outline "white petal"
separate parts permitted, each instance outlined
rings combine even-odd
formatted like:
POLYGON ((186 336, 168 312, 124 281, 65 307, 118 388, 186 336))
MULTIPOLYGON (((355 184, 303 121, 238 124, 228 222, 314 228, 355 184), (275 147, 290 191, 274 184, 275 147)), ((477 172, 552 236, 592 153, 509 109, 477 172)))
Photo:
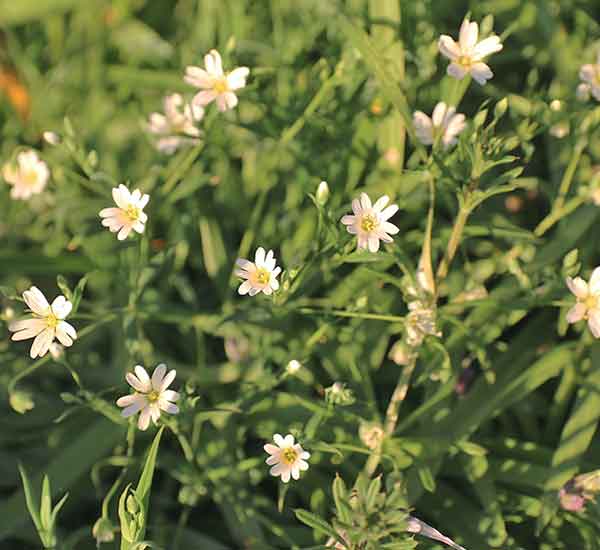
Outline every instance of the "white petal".
POLYGON ((266 443, 263 447, 265 451, 266 452, 271 455, 278 453, 279 453, 281 449, 277 446, 270 443, 266 443))
POLYGON ((48 352, 50 344, 51 344, 54 338, 55 333, 54 329, 47 328, 36 336, 32 344, 30 352, 30 358, 42 357, 48 352))
POLYGON ((590 64, 586 64, 581 67, 579 73, 580 79, 584 81, 589 83, 593 83, 595 79, 595 67, 590 64))
POLYGON ((138 422, 138 428, 143 431, 144 431, 148 428, 150 421, 151 414, 150 409, 149 407, 145 407, 142 411, 139 417, 138 422))
POLYGON ((459 80, 462 80, 467 73, 463 66, 455 63, 450 63, 447 68, 447 74, 450 76, 459 80))
POLYGON ((273 439, 276 445, 277 445, 280 447, 286 446, 285 445, 284 438, 279 434, 274 434, 273 439))
POLYGON ((130 233, 132 229, 132 225, 123 225, 119 231, 117 236, 118 240, 122 241, 126 239, 130 233))
POLYGON ((595 295, 600 293, 600 267, 596 267, 593 271, 591 275, 588 287, 590 293, 595 295))
POLYGON ((238 99, 235 93, 231 92, 225 92, 222 97, 223 97, 227 109, 233 109, 238 103, 238 99))
POLYGON ((352 209, 354 214, 356 215, 360 215, 362 212, 362 207, 360 203, 359 199, 353 199, 352 204, 352 209))
POLYGON ((364 192, 360 194, 360 202, 363 209, 364 210, 370 209, 372 208, 372 204, 370 199, 368 195, 364 192))
POLYGON ((462 54, 460 50, 460 46, 456 43, 452 37, 446 34, 442 34, 438 42, 438 48, 441 54, 445 56, 452 61, 454 61, 459 58, 462 54))
POLYGON ((210 103, 216 98, 218 94, 214 90, 210 89, 211 90, 204 90, 195 95, 192 100, 192 104, 197 106, 204 107, 210 103))
POLYGON ((385 221, 392 217, 394 215, 398 212, 399 208, 398 206, 394 204, 389 206, 382 211, 379 216, 380 220, 385 221))
POLYGON ((228 103, 225 94, 218 94, 216 98, 216 103, 219 110, 219 111, 224 112, 228 109, 228 103))
POLYGON ((136 402, 138 402, 140 395, 136 393, 132 394, 120 397, 116 402, 117 406, 122 407, 126 407, 136 402))
POLYGON ((299 460, 297 465, 300 471, 305 471, 309 469, 309 464, 304 460, 299 460))
POLYGON ((252 287, 252 285, 250 281, 246 280, 239 286, 238 291, 239 295, 244 295, 248 294, 252 287))
POLYGON ((66 333, 60 325, 56 327, 56 332, 55 330, 56 337, 62 345, 68 347, 72 345, 73 341, 70 336, 66 333))
POLYGON ((489 66, 482 62, 478 62, 473 64, 470 71, 473 79, 481 85, 485 85, 486 81, 492 78, 493 74, 489 66))
POLYGON ((447 110, 447 105, 443 102, 438 102, 435 107, 432 114, 432 122, 435 127, 439 127, 441 126, 447 110))
POLYGON ((161 391, 161 399, 166 401, 175 402, 179 400, 180 396, 181 395, 177 392, 172 390, 167 389, 161 391))
POLYGON ((431 145, 433 142, 433 133, 432 122, 431 118, 424 113, 420 111, 416 111, 413 115, 413 124, 419 141, 425 145, 431 145))
POLYGON ((502 50, 503 46, 500 42, 500 38, 496 35, 492 35, 477 44, 474 48, 472 52, 472 57, 476 60, 480 60, 487 56, 502 50))
POLYGON ((172 368, 166 375, 162 381, 159 391, 163 392, 168 389, 168 388, 174 380, 176 376, 176 370, 172 368))
POLYGON ((587 310, 586 306, 582 303, 577 303, 567 312, 566 319, 568 323, 575 323, 583 319, 585 315, 587 310))
POLYGON ((573 279, 570 277, 566 277, 566 283, 569 289, 577 298, 582 299, 587 298, 588 294, 588 285, 581 277, 577 277, 573 279))
POLYGON ((127 188, 121 183, 117 188, 113 188, 112 191, 113 200, 114 200, 118 207, 125 210, 129 205, 130 194, 127 188))
POLYGON ((51 308, 55 316, 59 319, 64 319, 68 316, 72 309, 72 303, 65 298, 65 297, 61 295, 56 297, 52 303, 51 308))
POLYGON ((280 459, 279 455, 275 455, 273 456, 269 456, 265 461, 266 464, 270 466, 271 466, 278 463, 280 460, 280 459))
POLYGON ((159 403, 160 409, 168 413, 169 414, 177 414, 179 413, 179 409, 177 405, 164 401, 160 400, 159 403))
POLYGON ((289 482, 291 472, 289 468, 284 470, 281 473, 281 478, 282 482, 287 483, 289 482))
POLYGON ((265 259, 265 254, 266 256, 265 250, 263 247, 259 247, 256 251, 255 256, 255 263, 257 267, 263 267, 265 259))
POLYGON ((280 475, 283 469, 284 469, 284 465, 281 463, 277 463, 270 469, 270 473, 272 476, 276 476, 280 475))
POLYGON ((588 323, 589 328, 595 338, 600 338, 600 309, 596 309, 589 312, 588 323))
POLYGON ((370 252, 374 253, 378 251, 380 247, 380 241, 378 237, 374 235, 370 235, 368 238, 368 248, 370 252))
POLYGON ((384 195, 378 199, 373 206, 373 210, 376 212, 381 212, 385 206, 386 206, 390 199, 387 195, 384 195))
POLYGON ((191 66, 187 66, 185 72, 184 81, 189 84, 201 88, 212 88, 212 77, 203 69, 199 67, 191 66))
POLYGON ((351 225, 355 223, 356 219, 357 218, 353 215, 344 215, 340 220, 342 224, 347 225, 351 225))
POLYGON ((386 221, 381 224, 381 229, 386 233, 393 235, 398 233, 399 232, 399 228, 393 224, 389 222, 386 221))
POLYGON ((39 315, 46 316, 50 308, 49 304, 42 292, 36 287, 32 286, 31 288, 23 293, 23 297, 26 303, 31 310, 35 313, 39 315))
POLYGON ((227 77, 227 81, 228 87, 232 90, 240 89, 246 86, 246 79, 250 72, 249 68, 245 67, 240 67, 235 69, 229 73, 227 77))
POLYGON ((475 22, 471 22, 467 19, 465 19, 462 24, 460 29, 459 36, 459 43, 461 48, 463 52, 470 51, 474 47, 477 42, 478 36, 478 24, 475 22))
POLYGON ((44 319, 25 319, 23 320, 17 321, 10 323, 8 327, 11 332, 16 332, 12 336, 12 341, 18 341, 33 338, 48 327, 44 319))
POLYGON ((154 370, 152 375, 151 382, 153 389, 160 392, 161 385, 163 380, 166 373, 167 368, 165 364, 159 364, 154 370))
POLYGON ((300 476, 300 472, 297 466, 295 466, 291 468, 291 475, 294 480, 298 480, 300 476))
POLYGON ((223 76, 222 61, 221 57, 218 51, 213 48, 205 57, 205 64, 207 72, 212 75, 217 76, 223 76))

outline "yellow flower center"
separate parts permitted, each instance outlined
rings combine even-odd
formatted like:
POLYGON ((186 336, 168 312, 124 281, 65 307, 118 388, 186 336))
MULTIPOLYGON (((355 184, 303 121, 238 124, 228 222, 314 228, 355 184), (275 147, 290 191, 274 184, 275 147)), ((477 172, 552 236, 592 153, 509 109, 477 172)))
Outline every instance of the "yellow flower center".
POLYGON ((264 268, 259 268, 256 272, 255 277, 256 283, 260 284, 261 285, 267 285, 270 279, 270 275, 269 271, 264 268))
POLYGON ((154 390, 151 390, 146 396, 147 399, 149 403, 154 403, 159 400, 160 395, 158 391, 154 390))
POLYGON ((59 321, 59 320, 53 313, 49 313, 46 319, 47 326, 50 328, 54 328, 58 325, 59 321))
POLYGON ((471 57, 466 55, 462 55, 457 61, 457 63, 467 70, 471 68, 473 62, 471 57))
POLYGON ((32 170, 27 170, 23 172, 22 177, 23 182, 25 185, 32 186, 36 184, 38 180, 38 175, 36 171, 32 170))
POLYGON ((368 215, 363 216, 361 220, 361 229, 365 232, 372 232, 377 228, 378 224, 376 217, 370 214, 366 214, 368 215))
POLYGON ((591 295, 587 296, 583 303, 588 310, 595 309, 598 307, 598 296, 594 295, 591 295))
POLYGON ((298 454, 293 448, 289 447, 285 449, 284 449, 281 454, 283 461, 290 465, 294 463, 297 459, 298 458, 298 454))
POLYGON ((132 205, 129 205, 125 211, 126 215, 130 218, 131 221, 137 221, 140 215, 140 209, 132 205))
POLYGON ((224 77, 220 79, 215 81, 213 85, 213 89, 216 93, 221 94, 222 94, 228 91, 229 89, 227 81, 224 77))

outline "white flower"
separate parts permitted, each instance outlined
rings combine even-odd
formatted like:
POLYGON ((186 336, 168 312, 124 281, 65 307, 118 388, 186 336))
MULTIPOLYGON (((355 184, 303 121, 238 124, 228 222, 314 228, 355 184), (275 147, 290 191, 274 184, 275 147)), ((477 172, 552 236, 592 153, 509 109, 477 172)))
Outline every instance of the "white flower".
POLYGON ((342 217, 341 223, 346 225, 346 229, 349 233, 357 235, 359 249, 367 249, 372 252, 378 252, 380 245, 380 241, 387 243, 394 242, 390 236, 398 233, 400 229, 388 221, 399 209, 397 205, 391 205, 385 208, 389 201, 389 197, 385 195, 381 197, 372 205, 370 199, 366 193, 361 193, 360 198, 352 200, 352 207, 354 215, 346 215, 342 217))
POLYGON ((290 434, 283 437, 279 434, 274 434, 273 439, 276 445, 268 443, 264 445, 264 450, 270 455, 266 460, 266 464, 273 467, 270 470, 270 474, 274 476, 281 476, 281 480, 285 483, 289 482, 290 476, 295 480, 299 479, 300 471, 306 471, 309 467, 308 462, 305 461, 310 458, 310 454, 304 450, 299 443, 294 444, 294 437, 290 434))
POLYGON ((596 100, 600 101, 600 53, 598 53, 596 64, 585 64, 580 68, 579 77, 583 82, 578 89, 578 98, 583 98, 587 94, 591 93, 596 100))
POLYGON ((41 193, 45 187, 49 178, 50 174, 48 167, 45 162, 40 159, 35 151, 30 150, 21 152, 17 155, 16 166, 11 163, 4 164, 2 171, 2 176, 12 188, 10 195, 14 199, 20 199, 25 200, 29 199, 32 195, 41 193))
POLYGON ((302 366, 302 365, 298 360, 294 359, 289 361, 286 367, 286 372, 291 375, 292 375, 298 372, 302 366))
POLYGON ((245 280, 237 290, 240 295, 250 294, 252 297, 262 291, 265 295, 270 295, 279 289, 279 283, 276 278, 281 271, 281 267, 276 267, 276 262, 272 249, 265 254, 265 249, 260 247, 256 250, 254 262, 244 259, 237 259, 236 263, 240 268, 235 270, 235 274, 245 280))
POLYGON ((448 106, 443 102, 438 102, 434 109, 431 118, 421 111, 416 111, 413 116, 413 121, 418 139, 425 145, 432 145, 438 136, 440 136, 445 150, 456 143, 458 134, 463 131, 466 125, 464 114, 456 114, 456 107, 448 106))
POLYGON ((406 332, 406 341, 407 345, 414 348, 420 346, 424 340, 425 336, 430 335, 439 337, 443 334, 437 329, 436 320, 436 312, 435 307, 430 307, 418 300, 408 303, 409 312, 406 318, 405 326, 406 332))
POLYGON ((105 208, 98 213, 102 218, 102 225, 109 228, 111 232, 118 232, 117 236, 118 240, 125 240, 130 233, 132 229, 140 234, 144 232, 147 216, 143 211, 149 200, 149 195, 141 193, 138 188, 131 193, 125 185, 121 184, 118 188, 112 188, 112 195, 117 207, 105 208))
POLYGON ((503 49, 498 36, 492 35, 478 43, 478 23, 470 22, 468 18, 463 21, 460 31, 458 44, 448 35, 441 35, 438 45, 439 51, 451 61, 447 69, 447 74, 460 80, 470 73, 479 84, 484 85, 486 81, 492 78, 493 74, 489 66, 482 61, 486 57, 503 49))
POLYGON ((186 66, 185 82, 202 89, 192 100, 192 104, 203 107, 216 100, 218 108, 222 112, 235 107, 239 101, 234 91, 245 87, 247 78, 250 72, 248 67, 239 67, 228 73, 223 72, 221 57, 219 53, 213 49, 204 57, 205 69, 194 66, 186 66))
POLYGON ((30 352, 31 358, 42 357, 48 352, 55 337, 65 346, 69 347, 77 337, 76 329, 64 320, 72 310, 72 304, 62 295, 55 298, 51 306, 38 287, 33 286, 23 293, 23 299, 33 314, 33 318, 16 321, 9 324, 9 330, 13 332, 12 340, 17 341, 34 338, 30 352))
POLYGON ((584 83, 580 83, 577 88, 576 91, 576 97, 579 101, 584 102, 586 102, 590 100, 591 86, 588 84, 584 83))
POLYGON ((154 113, 150 114, 148 127, 149 131, 159 137, 156 143, 156 147, 160 152, 171 154, 180 147, 184 145, 197 143, 201 133, 195 124, 204 117, 204 109, 200 106, 186 103, 180 94, 172 94, 164 98, 164 114, 154 113))
POLYGON ((170 370, 167 374, 167 368, 165 364, 159 364, 155 369, 151 378, 143 367, 138 365, 133 368, 135 373, 127 373, 126 379, 136 392, 120 398, 116 402, 119 407, 123 407, 122 416, 129 417, 141 411, 138 421, 138 428, 145 431, 148 427, 151 419, 155 425, 161 416, 161 411, 171 414, 177 414, 180 410, 173 402, 178 401, 180 394, 168 388, 175 378, 176 370, 170 370))
POLYGON ((600 267, 596 267, 593 271, 588 284, 580 277, 573 278, 567 277, 566 282, 569 289, 577 298, 577 302, 567 313, 566 317, 567 323, 575 323, 581 320, 587 320, 589 328, 595 338, 600 338, 600 267))

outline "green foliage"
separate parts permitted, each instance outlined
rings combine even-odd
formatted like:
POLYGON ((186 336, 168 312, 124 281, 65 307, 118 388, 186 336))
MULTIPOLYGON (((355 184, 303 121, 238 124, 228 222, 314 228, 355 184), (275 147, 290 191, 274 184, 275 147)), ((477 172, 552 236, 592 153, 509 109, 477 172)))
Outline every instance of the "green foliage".
POLYGON ((235 549, 324 548, 330 538, 348 550, 438 548, 434 539, 406 531, 409 518, 419 518, 468 548, 597 550, 600 537, 598 494, 599 349, 585 319, 572 325, 565 319, 575 300, 565 284, 567 276, 588 279, 600 260, 597 236, 600 188, 600 108, 596 99, 577 100, 580 67, 596 60, 600 37, 600 7, 593 0, 343 0, 163 0, 0 0, 0 165, 27 149, 36 149, 53 174, 44 192, 26 201, 11 199, 10 186, 0 177, 0 403, 0 548, 73 550, 167 548, 235 549), (222 52, 224 68, 250 67, 248 85, 239 91, 237 107, 222 114, 211 103, 198 125, 202 136, 170 156, 158 151, 147 129, 150 113, 161 111, 164 95, 177 92, 189 101, 198 90, 183 81, 186 66, 197 65, 212 47, 222 52), (10 324, 28 313, 21 294, 35 284, 51 300, 61 293, 74 305, 68 319, 79 334, 72 346, 31 361, 28 342, 10 341, 10 324), (115 401, 129 391, 124 377, 137 363, 150 369, 162 362, 177 370, 178 415, 165 415, 145 433, 122 415, 115 401), (442 33, 456 38, 464 15, 478 22, 482 38, 496 32, 505 47, 487 60, 495 76, 482 87, 469 76, 458 82, 446 74, 448 62, 436 45, 442 33), (385 194, 400 208, 391 220, 400 230, 376 255, 360 249, 339 221, 362 191, 374 199, 385 194), (102 226, 97 212, 112 205, 112 189, 121 183, 150 195, 146 231, 120 242, 102 226), (236 258, 253 259, 257 248, 273 249, 282 273, 274 297, 237 295, 236 258), (291 434, 310 453, 309 470, 287 484, 270 476, 263 447, 276 433, 291 434), (429 114, 440 100, 454 106, 467 122, 455 145, 445 148, 439 133, 428 147, 419 141, 413 119, 416 110, 429 114))

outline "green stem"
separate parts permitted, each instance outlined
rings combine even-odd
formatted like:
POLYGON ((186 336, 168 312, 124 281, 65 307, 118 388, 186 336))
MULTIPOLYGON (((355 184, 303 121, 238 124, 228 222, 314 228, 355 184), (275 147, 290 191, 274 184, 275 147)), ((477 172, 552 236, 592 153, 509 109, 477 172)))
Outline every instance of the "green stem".
POLYGON ((455 255, 461 240, 464 229, 471 210, 468 206, 468 199, 461 206, 453 227, 446 251, 438 267, 437 274, 437 280, 438 284, 448 275, 449 267, 455 255))
POLYGON ((305 307, 301 307, 297 311, 303 314, 314 314, 331 315, 339 317, 364 319, 377 320, 391 322, 404 323, 405 318, 400 316, 389 315, 370 313, 365 313, 331 309, 325 309, 305 307))
POLYGON ((581 156, 587 144, 586 139, 581 139, 576 143, 560 184, 558 195, 552 207, 550 212, 538 225, 534 231, 535 236, 541 236, 563 217, 577 208, 585 199, 581 197, 576 197, 565 204, 566 198, 568 193, 581 156))

